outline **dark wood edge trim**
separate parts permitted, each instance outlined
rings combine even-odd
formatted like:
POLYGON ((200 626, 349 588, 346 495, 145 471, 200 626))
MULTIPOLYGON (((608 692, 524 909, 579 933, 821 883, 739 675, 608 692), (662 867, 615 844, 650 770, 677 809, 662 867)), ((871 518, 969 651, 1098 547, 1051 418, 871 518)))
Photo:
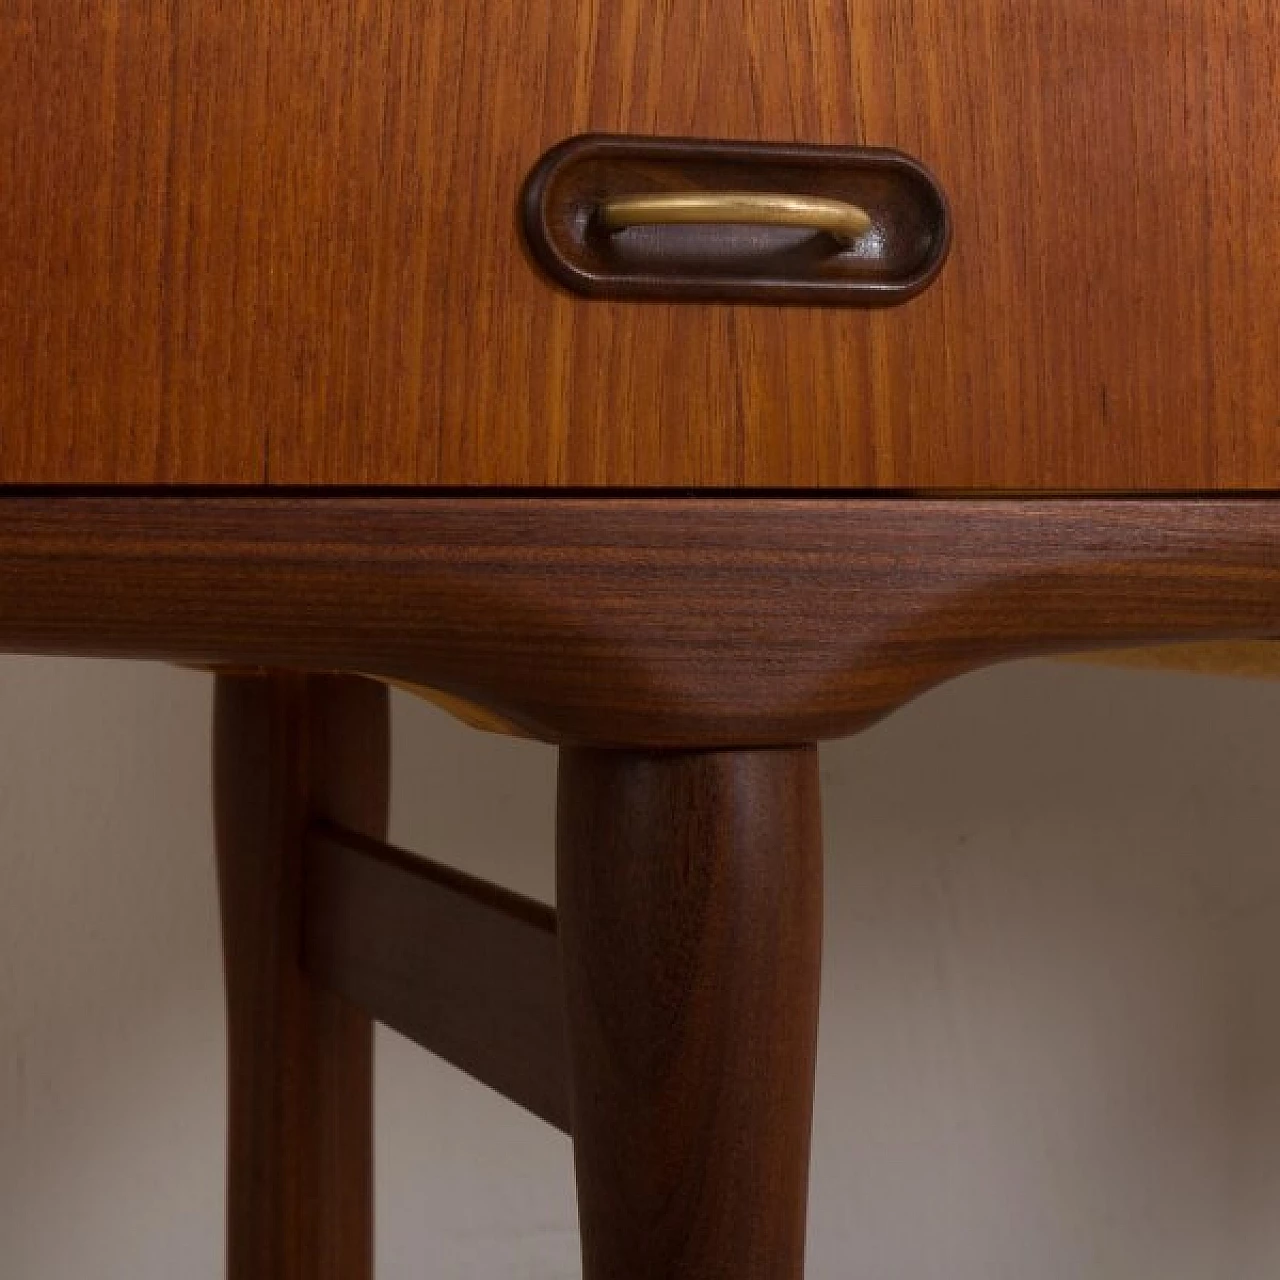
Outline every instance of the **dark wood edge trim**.
POLYGON ((0 499, 0 650, 348 671, 425 685, 486 708, 534 736, 567 744, 693 748, 789 745, 851 734, 934 685, 987 664, 1022 657, 1174 642, 1280 637, 1280 502, 1272 499, 1121 499, 349 498, 23 498, 0 499))
POLYGON ((317 824, 307 831, 303 899, 303 960, 311 979, 562 1131, 569 1132, 567 1054, 555 913, 551 908, 383 844, 326 824, 317 824))

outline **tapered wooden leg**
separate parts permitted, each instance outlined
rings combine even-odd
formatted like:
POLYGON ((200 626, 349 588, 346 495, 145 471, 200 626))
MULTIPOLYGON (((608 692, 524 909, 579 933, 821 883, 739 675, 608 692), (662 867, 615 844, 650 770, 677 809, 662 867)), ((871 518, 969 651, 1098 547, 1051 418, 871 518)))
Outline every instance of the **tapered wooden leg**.
POLYGON ((798 1280, 802 1277, 820 965, 821 903, 820 805, 816 753, 813 749, 684 754, 650 754, 567 749, 560 755, 558 901, 571 1059, 572 1117, 586 1280, 798 1280))
POLYGON ((309 817, 325 817, 372 836, 384 837, 388 799, 388 718, 386 688, 355 678, 280 676, 218 678, 215 708, 215 811, 228 1012, 229 1072, 228 1276, 235 1280, 370 1280, 372 1273, 371 1027, 367 1017, 309 983, 299 966, 302 834, 309 817))

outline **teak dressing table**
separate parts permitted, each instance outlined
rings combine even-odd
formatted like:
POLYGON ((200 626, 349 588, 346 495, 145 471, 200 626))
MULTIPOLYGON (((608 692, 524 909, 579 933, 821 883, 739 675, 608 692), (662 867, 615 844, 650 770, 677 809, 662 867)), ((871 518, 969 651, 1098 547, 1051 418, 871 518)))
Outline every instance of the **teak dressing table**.
POLYGON ((857 731, 932 685, 1001 658, 1280 633, 1280 28, 1264 0, 970 0, 520 0, 414 5, 401 0, 10 1, 0 16, 0 641, 7 652, 152 658, 217 668, 215 784, 230 1037, 229 1273, 237 1280, 369 1280, 371 1262, 370 1019, 385 1021, 573 1135, 586 1280, 800 1280, 820 965, 821 867, 816 742, 857 731), (411 683, 561 749, 556 911, 387 847, 387 681, 411 683))

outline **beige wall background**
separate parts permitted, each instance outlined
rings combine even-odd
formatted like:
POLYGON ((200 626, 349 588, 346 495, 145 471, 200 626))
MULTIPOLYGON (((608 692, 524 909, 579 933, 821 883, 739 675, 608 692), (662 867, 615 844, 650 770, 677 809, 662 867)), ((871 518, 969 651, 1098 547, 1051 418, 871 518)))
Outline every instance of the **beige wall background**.
MULTIPOLYGON (((829 901, 810 1250, 816 1280, 1271 1280, 1280 1262, 1280 685, 1038 664, 989 671, 936 692, 865 735, 824 752, 829 901)), ((186 1280, 221 1276, 224 1048, 208 780, 209 680, 195 674, 139 665, 0 659, 0 1275, 6 1280, 186 1280)), ((379 1276, 388 1280, 558 1280, 578 1274, 569 1143, 389 1033, 378 1039, 379 1276)), ((394 839, 544 899, 552 893, 553 753, 462 729, 428 706, 397 700, 394 839)))

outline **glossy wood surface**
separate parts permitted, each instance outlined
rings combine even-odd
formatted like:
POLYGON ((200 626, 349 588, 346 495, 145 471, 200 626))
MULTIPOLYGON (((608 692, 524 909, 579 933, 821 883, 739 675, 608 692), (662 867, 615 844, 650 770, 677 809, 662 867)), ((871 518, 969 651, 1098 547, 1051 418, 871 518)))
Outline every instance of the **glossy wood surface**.
POLYGON ((308 979, 301 966, 302 877, 305 827, 311 816, 343 822, 370 835, 384 835, 389 792, 387 690, 370 680, 280 675, 219 677, 215 705, 215 806, 228 1018, 229 1116, 226 1274, 232 1280, 373 1280, 372 1037, 369 1017, 308 979))
POLYGON ((1280 637, 1280 503, 1267 499, 1146 500, 676 499, 192 499, 0 497, 0 651, 138 657, 357 671, 443 689, 534 735, 554 741, 641 747, 788 745, 850 734, 938 683, 1002 659, 1179 641, 1280 637))
POLYGON ((562 751, 559 782, 557 888, 570 1046, 573 1122, 585 1280, 802 1280, 820 968, 822 859, 817 751, 809 750, 659 755, 581 750, 562 751))
POLYGON ((711 0, 656 6, 640 0, 456 0, 452 3, 168 0, 15 0, 0 18, 0 482, 20 482, 1189 489, 1280 486, 1280 111, 1280 29, 1268 0, 711 0), (593 303, 558 294, 530 266, 516 234, 519 185, 544 148, 581 131, 900 147, 931 167, 951 197, 956 222, 953 259, 927 296, 893 313, 593 303))
POLYGON ((565 1132, 570 1127, 563 1004, 555 914, 552 908, 329 824, 318 824, 308 834, 304 891, 303 954, 306 971, 315 981, 565 1132))

